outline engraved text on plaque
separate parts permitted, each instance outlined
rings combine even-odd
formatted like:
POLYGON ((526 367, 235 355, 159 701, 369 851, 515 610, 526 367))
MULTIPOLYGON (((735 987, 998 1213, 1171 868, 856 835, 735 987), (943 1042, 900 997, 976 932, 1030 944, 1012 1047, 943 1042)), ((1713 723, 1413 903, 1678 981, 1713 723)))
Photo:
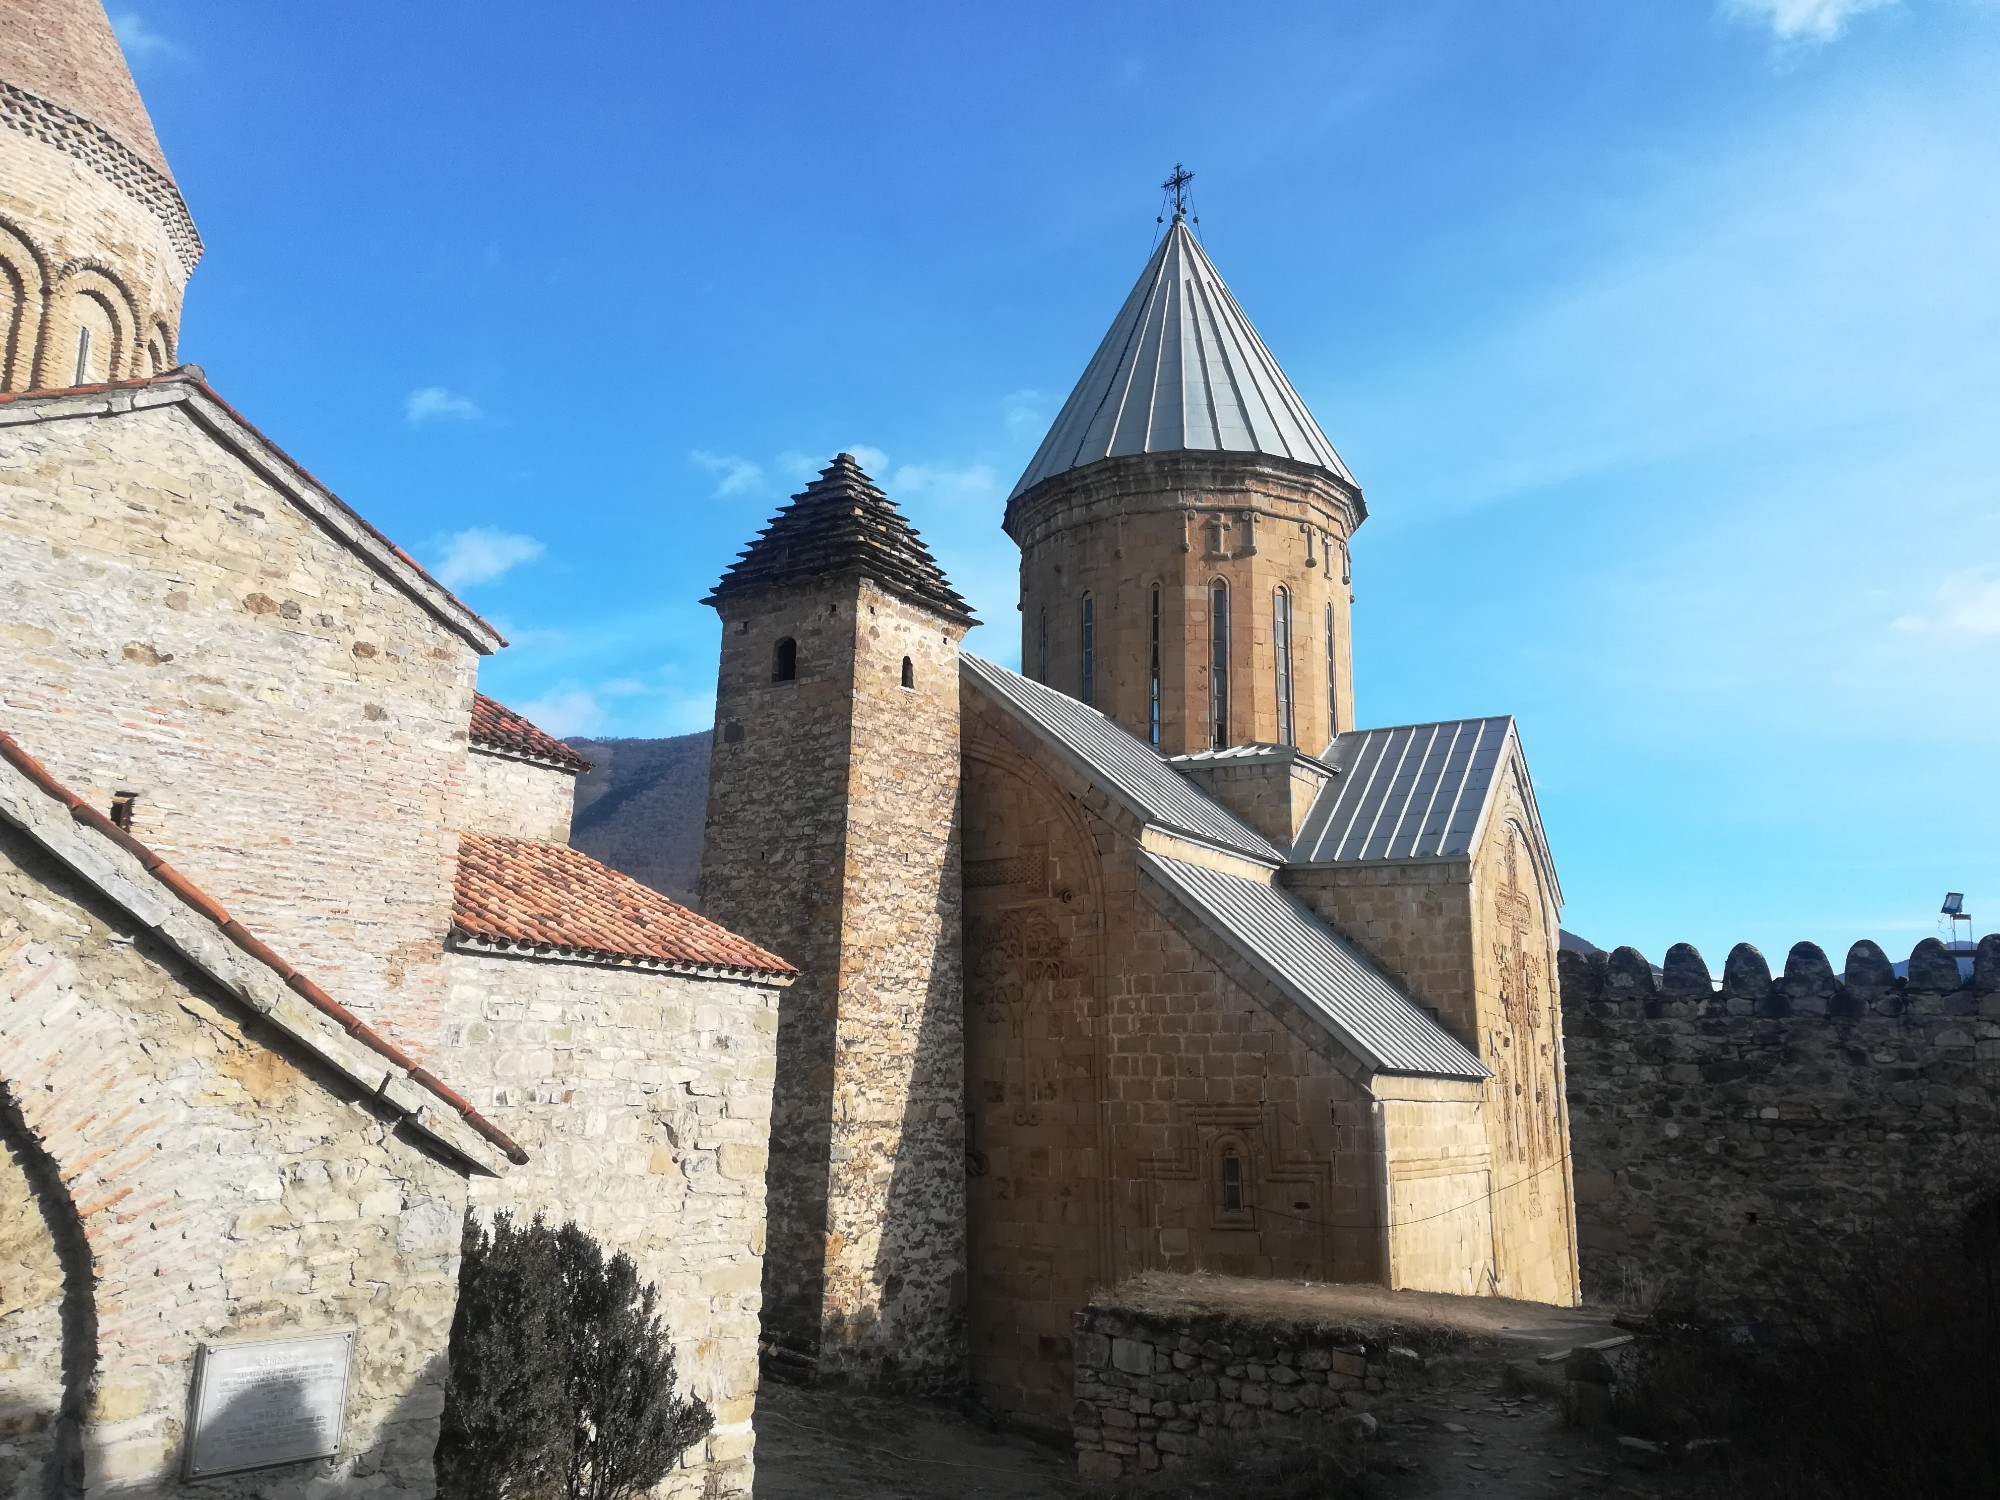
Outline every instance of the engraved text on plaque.
POLYGON ((244 1343, 201 1346, 187 1472, 195 1477, 331 1456, 339 1450, 354 1332, 345 1331, 244 1343))

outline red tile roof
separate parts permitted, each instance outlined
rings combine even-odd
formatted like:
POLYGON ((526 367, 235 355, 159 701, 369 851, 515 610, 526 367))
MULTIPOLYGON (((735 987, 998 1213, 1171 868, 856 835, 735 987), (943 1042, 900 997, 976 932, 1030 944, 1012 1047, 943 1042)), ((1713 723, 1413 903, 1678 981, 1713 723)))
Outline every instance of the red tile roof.
POLYGON ((295 993, 340 1025, 349 1036, 406 1072, 409 1077, 449 1105, 468 1125, 518 1165, 530 1160, 522 1148, 457 1093, 346 1009, 229 915, 228 911, 152 850, 71 791, 5 732, 0 730, 0 757, 69 809, 74 820, 94 830, 136 857, 149 874, 186 906, 215 924, 236 947, 273 970, 295 993))
POLYGON ((471 744, 552 765, 575 774, 587 773, 593 764, 567 745, 551 736, 524 717, 483 694, 475 694, 471 725, 471 744))
POLYGON ((467 832, 462 834, 453 927, 460 935, 501 945, 534 947, 570 957, 652 961, 663 964, 777 977, 796 974, 791 964, 569 846, 467 832))

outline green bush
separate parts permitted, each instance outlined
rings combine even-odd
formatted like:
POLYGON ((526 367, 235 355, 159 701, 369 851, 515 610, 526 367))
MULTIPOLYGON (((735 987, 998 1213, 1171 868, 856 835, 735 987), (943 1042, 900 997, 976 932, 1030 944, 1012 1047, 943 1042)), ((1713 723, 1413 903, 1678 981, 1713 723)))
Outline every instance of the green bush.
POLYGON ((656 1313, 656 1287, 640 1284, 635 1264, 623 1252, 607 1258, 602 1246, 571 1222, 551 1229, 538 1217, 523 1227, 501 1212, 490 1234, 469 1216, 465 1225, 459 1297, 450 1340, 451 1367, 436 1462, 441 1500, 627 1500, 661 1481, 684 1451, 709 1433, 714 1421, 705 1403, 675 1395, 675 1352, 656 1313))

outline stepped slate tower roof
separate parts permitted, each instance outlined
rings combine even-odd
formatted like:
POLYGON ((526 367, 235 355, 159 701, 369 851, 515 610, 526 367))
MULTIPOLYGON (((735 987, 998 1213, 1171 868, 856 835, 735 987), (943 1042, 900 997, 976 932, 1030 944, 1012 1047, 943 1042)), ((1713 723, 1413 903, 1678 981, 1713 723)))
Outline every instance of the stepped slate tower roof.
POLYGON ((1176 214, 1166 235, 1009 498, 1017 497, 1049 478, 1105 458, 1136 454, 1196 450, 1259 453, 1319 467, 1352 485, 1352 476, 1216 271, 1181 214, 1176 214))
POLYGON ((967 627, 977 624, 965 600, 953 589, 927 546, 888 496, 868 478, 852 455, 842 452, 761 531, 702 602, 711 604, 742 593, 812 578, 845 575, 866 576, 887 591, 967 627))

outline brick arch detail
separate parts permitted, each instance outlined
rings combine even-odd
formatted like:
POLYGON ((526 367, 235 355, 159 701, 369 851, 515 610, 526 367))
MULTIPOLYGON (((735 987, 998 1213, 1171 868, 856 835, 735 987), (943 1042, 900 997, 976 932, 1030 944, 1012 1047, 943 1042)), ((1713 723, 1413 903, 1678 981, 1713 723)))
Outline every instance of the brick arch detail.
POLYGON ((65 1291, 81 1303, 65 1320, 95 1322, 89 1357, 65 1369, 65 1406, 81 1414, 86 1494, 95 1492, 99 1474, 116 1468, 116 1447, 136 1437, 146 1448, 179 1446, 186 1400, 183 1380, 189 1333, 221 1332, 228 1324, 220 1262, 235 1209, 219 1200, 214 1164, 223 1109, 198 1103, 199 1075, 162 1082, 151 1078, 136 1025, 93 999, 71 958, 45 945, 27 943, 6 956, 0 975, 0 1086, 12 1099, 17 1128, 53 1168, 80 1229, 89 1285, 65 1291))

